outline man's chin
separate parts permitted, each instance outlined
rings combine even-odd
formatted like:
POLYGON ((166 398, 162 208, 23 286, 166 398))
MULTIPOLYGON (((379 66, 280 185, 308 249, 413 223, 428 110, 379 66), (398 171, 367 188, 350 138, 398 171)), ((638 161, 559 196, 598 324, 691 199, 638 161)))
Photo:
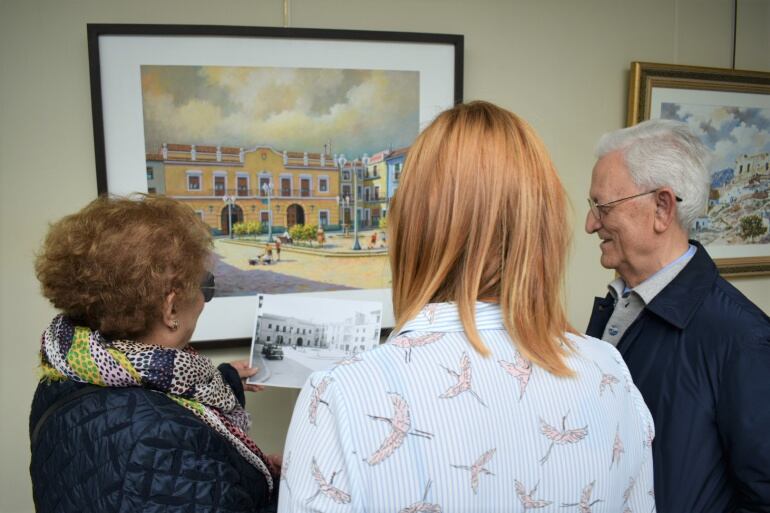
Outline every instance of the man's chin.
POLYGON ((607 254, 603 253, 600 260, 600 263, 604 268, 609 269, 616 270, 617 268, 617 261, 609 256, 607 254))

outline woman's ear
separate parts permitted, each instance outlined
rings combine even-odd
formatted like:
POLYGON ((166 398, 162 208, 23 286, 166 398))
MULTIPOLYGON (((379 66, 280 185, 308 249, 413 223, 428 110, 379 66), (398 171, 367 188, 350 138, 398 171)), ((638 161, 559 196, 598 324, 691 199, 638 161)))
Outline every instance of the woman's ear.
POLYGON ((171 291, 166 296, 163 303, 162 312, 162 323, 171 330, 176 331, 179 327, 179 322, 177 315, 176 302, 178 298, 175 291, 171 291))
POLYGON ((677 213, 676 200, 676 196, 670 188, 666 187, 658 190, 655 194, 656 207, 654 225, 655 230, 659 233, 665 232, 671 224, 675 222, 677 213))

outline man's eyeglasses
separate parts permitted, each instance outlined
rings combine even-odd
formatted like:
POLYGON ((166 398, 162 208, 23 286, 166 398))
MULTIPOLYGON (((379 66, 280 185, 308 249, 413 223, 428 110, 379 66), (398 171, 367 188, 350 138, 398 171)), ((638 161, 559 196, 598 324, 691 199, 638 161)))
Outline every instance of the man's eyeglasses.
POLYGON ((200 289, 203 294, 204 298, 204 302, 210 302, 213 298, 215 294, 215 281, 214 276, 211 272, 207 272, 206 277, 201 281, 200 289))
MULTIPOLYGON (((601 221, 602 215, 606 213, 608 209, 622 202, 639 197, 658 192, 659 189, 649 191, 625 197, 598 205, 593 199, 589 198, 587 199, 591 213, 597 220, 601 221)), ((675 200, 678 202, 682 201, 681 197, 675 196, 675 200)))

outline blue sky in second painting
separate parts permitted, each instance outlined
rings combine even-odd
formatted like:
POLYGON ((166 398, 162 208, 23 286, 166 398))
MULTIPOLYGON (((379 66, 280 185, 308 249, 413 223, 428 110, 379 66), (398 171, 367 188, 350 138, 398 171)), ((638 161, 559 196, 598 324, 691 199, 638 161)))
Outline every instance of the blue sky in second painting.
POLYGON ((180 66, 141 66, 145 143, 148 152, 157 152, 162 143, 222 145, 252 148, 258 145, 269 145, 278 150, 319 152, 330 142, 333 153, 344 153, 350 158, 392 147, 397 148, 411 144, 419 129, 419 73, 414 71, 353 70, 298 68, 180 66))
POLYGON ((711 166, 712 172, 734 167, 736 158, 740 155, 770 152, 770 109, 736 107, 675 103, 671 102, 661 104, 661 118, 679 120, 687 123, 690 127, 713 152, 715 159, 711 166))

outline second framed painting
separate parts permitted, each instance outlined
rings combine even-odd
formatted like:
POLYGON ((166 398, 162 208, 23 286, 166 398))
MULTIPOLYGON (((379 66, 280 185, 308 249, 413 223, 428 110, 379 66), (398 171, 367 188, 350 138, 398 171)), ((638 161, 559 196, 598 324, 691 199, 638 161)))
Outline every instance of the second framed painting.
POLYGON ((188 204, 212 230, 217 294, 200 317, 193 341, 239 339, 251 336, 257 294, 296 294, 353 300, 380 301, 383 305, 382 327, 393 326, 386 230, 389 202, 395 192, 408 148, 422 127, 443 110, 462 100, 463 35, 213 26, 88 25, 88 35, 98 192, 125 195, 136 193, 163 194, 188 204))
POLYGON ((770 275, 770 73, 713 68, 634 62, 631 66, 628 125, 655 118, 671 119, 687 123, 691 129, 711 151, 713 157, 710 164, 711 186, 707 210, 691 227, 691 236, 701 242, 715 260, 722 274, 728 276, 770 275))

